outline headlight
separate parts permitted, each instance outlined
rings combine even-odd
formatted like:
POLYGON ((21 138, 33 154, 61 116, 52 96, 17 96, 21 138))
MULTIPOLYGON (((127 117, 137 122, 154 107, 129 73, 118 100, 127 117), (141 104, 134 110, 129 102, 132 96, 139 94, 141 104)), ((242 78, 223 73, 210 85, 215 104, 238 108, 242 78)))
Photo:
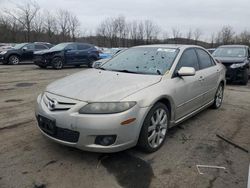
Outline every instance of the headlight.
POLYGON ((5 53, 6 55, 7 51, 1 51, 0 54, 4 55, 5 53))
POLYGON ((136 102, 98 102, 94 103, 90 103, 80 109, 79 112, 81 114, 108 114, 119 113, 127 110, 135 106, 136 102))
POLYGON ((235 69, 236 68, 243 67, 246 63, 244 61, 243 63, 239 63, 233 64, 229 67, 235 69))

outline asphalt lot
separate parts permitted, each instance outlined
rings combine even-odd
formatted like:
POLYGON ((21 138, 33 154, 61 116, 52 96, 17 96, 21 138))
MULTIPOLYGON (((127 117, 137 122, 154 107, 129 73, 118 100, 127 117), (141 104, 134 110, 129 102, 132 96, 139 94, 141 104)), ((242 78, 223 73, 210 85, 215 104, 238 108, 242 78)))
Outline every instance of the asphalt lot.
POLYGON ((103 154, 86 152, 53 143, 42 136, 37 128, 34 113, 34 106, 37 95, 42 92, 46 85, 52 81, 79 71, 85 68, 69 68, 57 71, 52 69, 46 70, 40 69, 34 65, 27 65, 9 66, 0 65, 0 173, 0 188, 47 187, 58 187, 62 188, 79 187, 97 188, 102 187, 124 187, 129 188, 140 187, 201 188, 242 188, 247 186, 248 169, 250 158, 250 154, 225 142, 216 136, 217 133, 223 135, 239 145, 250 151, 250 84, 246 86, 230 85, 226 87, 223 106, 218 110, 208 109, 169 131, 167 140, 160 150, 152 154, 146 154, 135 148, 123 152, 112 154, 103 154), (197 164, 202 165, 216 165, 225 167, 227 169, 201 169, 204 174, 199 174, 196 167, 197 164))

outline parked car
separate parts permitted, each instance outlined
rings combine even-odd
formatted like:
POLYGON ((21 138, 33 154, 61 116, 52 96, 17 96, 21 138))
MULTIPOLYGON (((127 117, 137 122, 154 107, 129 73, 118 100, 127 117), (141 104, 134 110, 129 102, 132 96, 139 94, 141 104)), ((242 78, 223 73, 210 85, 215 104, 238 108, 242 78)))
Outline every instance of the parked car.
POLYGON ((124 49, 120 49, 116 51, 117 52, 110 57, 108 58, 102 58, 94 62, 93 61, 92 67, 94 68, 98 68, 99 67, 106 62, 116 55, 126 50, 128 48, 122 48, 124 49))
POLYGON ((225 69, 223 65, 216 62, 212 56, 204 49, 198 46, 184 45, 150 45, 146 46, 133 47, 127 50, 111 59, 98 69, 90 69, 77 73, 54 82, 49 85, 42 94, 38 96, 35 114, 38 122, 38 127, 43 134, 50 139, 59 143, 70 146, 89 151, 102 152, 114 152, 123 150, 138 145, 148 152, 153 152, 159 149, 162 145, 167 135, 167 130, 185 120, 204 109, 210 106, 216 109, 222 105, 224 86, 225 88, 225 69))
POLYGON ((88 67, 92 67, 92 63, 98 59, 99 59, 99 51, 93 45, 86 43, 76 43, 71 42, 67 43, 62 43, 55 46, 49 49, 50 50, 36 52, 34 56, 34 63, 40 67, 43 68, 47 68, 45 67, 51 66, 56 69, 61 69, 65 66, 74 65, 74 66, 87 65, 88 67))
POLYGON ((118 53, 122 50, 124 49, 122 48, 105 48, 100 54, 100 59, 108 59, 113 58, 111 57, 118 53))
POLYGON ((12 48, 4 50, 0 52, 0 61, 4 64, 11 64, 15 65, 20 63, 22 61, 28 60, 32 60, 34 52, 37 51, 48 49, 48 48, 46 45, 33 43, 23 43, 15 45, 13 48, 12 48))
POLYGON ((215 48, 210 48, 206 50, 209 52, 211 53, 209 54, 213 54, 213 52, 217 49, 215 48))
POLYGON ((46 42, 35 42, 35 44, 42 44, 48 47, 48 48, 52 48, 54 45, 50 43, 46 42))
POLYGON ((221 62, 225 66, 227 70, 226 73, 226 77, 228 81, 235 81, 240 82, 245 85, 249 82, 248 81, 250 73, 250 62, 249 64, 250 56, 250 51, 248 46, 240 45, 223 45, 225 46, 221 46, 218 48, 216 50, 213 54, 213 56, 221 62))

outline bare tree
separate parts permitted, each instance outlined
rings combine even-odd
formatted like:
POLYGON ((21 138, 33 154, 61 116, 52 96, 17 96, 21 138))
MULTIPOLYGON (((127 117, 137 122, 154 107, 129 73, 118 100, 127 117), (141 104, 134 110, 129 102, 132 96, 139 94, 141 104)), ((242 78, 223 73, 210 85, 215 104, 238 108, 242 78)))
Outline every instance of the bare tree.
POLYGON ((177 28, 172 28, 172 32, 173 38, 180 38, 182 35, 179 29, 177 28))
POLYGON ((55 42, 53 38, 54 35, 58 34, 57 20, 56 20, 55 16, 48 11, 45 11, 44 14, 44 28, 47 38, 48 41, 51 42, 55 42))
POLYGON ((235 32, 234 32, 232 27, 230 26, 225 26, 220 30, 222 31, 218 32, 217 37, 217 41, 218 43, 227 44, 233 43, 235 32))
POLYGON ((192 29, 189 29, 189 30, 186 35, 187 43, 189 44, 191 39, 192 39, 193 34, 192 29))
POLYGON ((60 30, 59 31, 63 41, 65 41, 67 37, 67 35, 68 37, 70 33, 69 22, 70 18, 70 14, 69 11, 60 9, 57 14, 57 23, 60 30))
POLYGON ((70 15, 69 23, 69 27, 72 39, 74 40, 72 41, 76 41, 76 37, 79 37, 79 35, 80 31, 79 33, 80 27, 79 29, 80 25, 80 22, 76 16, 74 15, 70 15))
POLYGON ((40 8, 36 1, 30 1, 32 0, 28 1, 23 4, 16 4, 16 8, 13 10, 9 10, 5 9, 5 13, 8 15, 9 15, 16 20, 23 26, 27 33, 27 41, 30 41, 30 35, 32 28, 32 24, 34 20, 34 19, 38 12, 40 8))
POLYGON ((193 33, 195 42, 197 45, 197 42, 200 38, 202 34, 202 31, 198 28, 196 28, 193 33))
POLYGON ((158 38, 157 37, 157 36, 159 32, 159 27, 154 23, 150 20, 145 20, 144 24, 145 34, 146 44, 147 44, 151 43, 152 39, 158 38))

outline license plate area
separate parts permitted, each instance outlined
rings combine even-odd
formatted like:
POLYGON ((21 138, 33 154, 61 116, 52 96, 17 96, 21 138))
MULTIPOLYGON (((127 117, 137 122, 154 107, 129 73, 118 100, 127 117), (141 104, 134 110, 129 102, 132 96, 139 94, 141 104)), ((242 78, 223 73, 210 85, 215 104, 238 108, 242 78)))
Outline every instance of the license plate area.
POLYGON ((56 135, 56 121, 54 120, 52 120, 46 117, 39 115, 38 118, 38 124, 41 129, 46 133, 53 136, 54 135, 56 135))

